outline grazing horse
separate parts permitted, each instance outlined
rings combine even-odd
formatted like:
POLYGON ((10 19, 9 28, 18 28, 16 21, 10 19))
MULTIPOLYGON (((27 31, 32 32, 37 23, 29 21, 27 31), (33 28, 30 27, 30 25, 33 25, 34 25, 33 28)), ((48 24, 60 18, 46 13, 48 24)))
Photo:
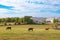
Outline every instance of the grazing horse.
POLYGON ((49 28, 45 28, 45 30, 49 30, 49 28))
POLYGON ((28 28, 28 31, 31 31, 29 30, 33 31, 33 28, 28 28))
POLYGON ((8 27, 5 29, 10 30, 11 30, 11 27, 8 27))

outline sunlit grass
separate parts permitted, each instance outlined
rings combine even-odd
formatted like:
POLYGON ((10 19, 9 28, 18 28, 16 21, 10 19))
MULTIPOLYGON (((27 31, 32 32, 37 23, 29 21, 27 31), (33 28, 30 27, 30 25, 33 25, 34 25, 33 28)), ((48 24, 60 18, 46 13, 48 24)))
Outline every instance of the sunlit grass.
POLYGON ((8 26, 0 26, 0 40, 60 40, 60 30, 51 29, 47 30, 44 29, 47 27, 52 28, 51 25, 20 25, 16 26, 18 25, 14 26, 16 25, 12 26, 11 25, 12 29, 10 30, 6 30, 6 27, 8 26), (34 28, 34 31, 28 31, 28 27, 29 28, 32 27, 34 28))

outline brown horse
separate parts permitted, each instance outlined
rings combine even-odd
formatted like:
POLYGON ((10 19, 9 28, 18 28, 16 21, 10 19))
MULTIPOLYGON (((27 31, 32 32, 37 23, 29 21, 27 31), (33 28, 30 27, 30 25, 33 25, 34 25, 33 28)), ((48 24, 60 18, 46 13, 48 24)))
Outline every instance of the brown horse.
POLYGON ((45 28, 45 30, 49 30, 51 28, 45 28))
POLYGON ((33 31, 33 28, 28 28, 28 31, 33 31))
POLYGON ((11 27, 8 27, 5 29, 10 30, 11 30, 11 27))

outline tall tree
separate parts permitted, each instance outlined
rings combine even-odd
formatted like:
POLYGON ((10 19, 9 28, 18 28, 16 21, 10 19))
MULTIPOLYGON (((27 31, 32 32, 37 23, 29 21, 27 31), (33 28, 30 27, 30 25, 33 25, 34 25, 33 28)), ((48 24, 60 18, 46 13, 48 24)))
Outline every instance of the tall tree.
POLYGON ((55 17, 53 20, 53 26, 57 28, 58 22, 58 21, 55 17))
POLYGON ((33 23, 33 19, 32 21, 31 16, 25 16, 23 19, 24 24, 32 24, 33 23))

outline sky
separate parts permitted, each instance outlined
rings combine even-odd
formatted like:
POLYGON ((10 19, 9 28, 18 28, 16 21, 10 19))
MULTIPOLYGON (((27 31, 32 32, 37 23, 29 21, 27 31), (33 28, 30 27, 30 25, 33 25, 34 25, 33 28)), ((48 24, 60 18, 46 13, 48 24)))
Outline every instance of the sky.
POLYGON ((60 17, 60 0, 0 0, 0 18, 7 17, 22 17, 27 16, 40 17, 60 17))

